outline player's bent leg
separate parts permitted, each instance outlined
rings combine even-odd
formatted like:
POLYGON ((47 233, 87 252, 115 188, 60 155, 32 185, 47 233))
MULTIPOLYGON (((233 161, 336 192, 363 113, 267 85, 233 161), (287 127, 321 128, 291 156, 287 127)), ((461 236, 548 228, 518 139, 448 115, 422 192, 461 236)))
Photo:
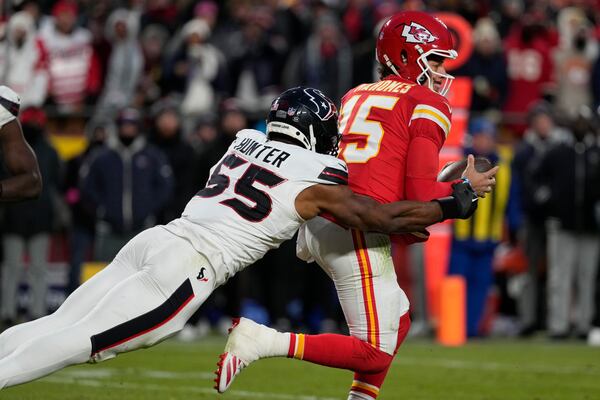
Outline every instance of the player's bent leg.
POLYGON ((345 229, 322 218, 316 218, 306 223, 304 237, 307 248, 321 267, 334 281, 338 297, 351 335, 368 343, 374 347, 393 356, 397 343, 397 337, 400 317, 408 311, 409 303, 405 294, 398 285, 391 253, 391 243, 388 235, 365 233, 352 229, 345 229))
POLYGON ((134 274, 136 270, 122 262, 118 258, 73 292, 53 314, 31 321, 11 327, 0 334, 0 360, 14 351, 17 347, 38 336, 68 327, 83 319, 98 303, 109 290, 128 277, 134 274))
POLYGON ((387 371, 398 343, 399 318, 408 311, 408 301, 405 294, 398 286, 391 256, 391 247, 388 235, 367 234, 357 231, 344 229, 321 218, 315 218, 305 225, 305 243, 310 253, 333 280, 352 336, 328 334, 312 335, 281 333, 243 318, 231 333, 232 339, 220 361, 220 367, 217 373, 217 389, 221 392, 227 389, 235 377, 245 366, 259 358, 278 356, 288 356, 330 367, 348 369, 363 374, 376 374, 387 371), (285 346, 268 347, 272 343, 280 343, 287 340, 287 353, 285 346), (235 331, 251 333, 240 335, 235 331))
POLYGON ((351 336, 332 334, 309 335, 280 332, 245 318, 235 319, 224 352, 220 357, 218 364, 216 384, 215 388, 221 393, 225 392, 231 385, 237 375, 251 363, 261 358, 278 357, 294 358, 325 366, 356 371, 367 374, 379 372, 387 368, 392 360, 392 356, 375 348, 368 343, 351 336))
MULTIPOLYGON (((380 371, 372 373, 355 372, 354 379, 349 393, 348 400, 372 400, 377 398, 381 387, 383 383, 391 365, 392 357, 387 366, 380 371)), ((400 319, 396 352, 401 344, 404 340, 410 328, 410 319, 408 313, 405 313, 400 319)))
POLYGON ((398 286, 391 254, 391 244, 388 236, 343 229, 332 223, 324 220, 314 219, 307 224, 305 239, 308 249, 320 265, 333 279, 351 334, 383 352, 390 355, 385 365, 379 365, 376 371, 355 370, 355 378, 349 399, 376 398, 395 353, 407 334, 410 324, 408 316, 409 301, 402 289, 398 286))

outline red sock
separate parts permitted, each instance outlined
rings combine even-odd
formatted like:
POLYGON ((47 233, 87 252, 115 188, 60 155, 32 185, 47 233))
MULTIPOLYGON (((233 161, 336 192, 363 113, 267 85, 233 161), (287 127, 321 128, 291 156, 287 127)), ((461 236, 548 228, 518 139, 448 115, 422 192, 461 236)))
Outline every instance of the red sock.
MULTIPOLYGON (((391 358, 389 363, 385 368, 378 372, 372 373, 364 373, 356 371, 350 392, 357 392, 368 396, 373 399, 378 398, 379 390, 383 383, 391 365, 391 358)), ((410 320, 408 312, 401 317, 399 324, 398 336, 395 354, 407 335, 410 327, 410 320)))
POLYGON ((351 370, 356 372, 369 373, 376 373, 382 371, 390 364, 393 357, 386 353, 361 340, 354 337, 336 334, 305 335, 303 334, 291 334, 288 356, 300 359, 324 366, 351 370))

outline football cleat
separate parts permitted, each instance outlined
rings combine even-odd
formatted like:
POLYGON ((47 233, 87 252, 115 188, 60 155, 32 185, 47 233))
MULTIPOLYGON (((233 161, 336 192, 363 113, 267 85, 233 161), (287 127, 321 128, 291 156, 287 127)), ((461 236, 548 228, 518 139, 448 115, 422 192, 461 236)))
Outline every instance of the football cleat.
POLYGON ((257 343, 251 339, 255 337, 261 326, 253 321, 245 318, 233 318, 232 325, 229 329, 229 336, 225 348, 225 352, 219 356, 219 360, 217 364, 218 368, 215 372, 217 377, 215 380, 216 383, 215 388, 219 393, 224 393, 232 383, 237 375, 247 366, 252 362, 260 358, 256 349, 257 343))
POLYGON ((227 352, 219 355, 219 361, 217 364, 218 368, 215 372, 216 376, 214 389, 215 388, 218 393, 223 393, 227 390, 234 380, 236 375, 240 373, 242 369, 249 365, 231 353, 227 352))

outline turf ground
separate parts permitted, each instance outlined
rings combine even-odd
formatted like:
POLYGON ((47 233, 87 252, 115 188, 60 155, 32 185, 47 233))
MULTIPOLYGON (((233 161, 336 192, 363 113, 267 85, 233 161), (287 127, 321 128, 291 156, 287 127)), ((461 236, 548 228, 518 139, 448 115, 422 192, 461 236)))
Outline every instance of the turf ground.
MULTIPOLYGON (((212 337, 193 344, 170 341, 148 350, 133 352, 100 364, 72 367, 36 382, 4 390, 0 394, 1 400, 172 400, 204 399, 241 400, 256 399, 279 400, 322 400, 345 399, 352 376, 350 372, 325 368, 294 360, 278 359, 262 360, 244 371, 226 395, 217 395, 212 388, 215 363, 225 339, 212 337)), ((556 344, 541 339, 532 341, 496 341, 474 342, 462 348, 444 348, 427 341, 406 341, 395 360, 379 399, 442 400, 521 400, 556 400, 561 399, 600 400, 600 349, 573 342, 556 344)))

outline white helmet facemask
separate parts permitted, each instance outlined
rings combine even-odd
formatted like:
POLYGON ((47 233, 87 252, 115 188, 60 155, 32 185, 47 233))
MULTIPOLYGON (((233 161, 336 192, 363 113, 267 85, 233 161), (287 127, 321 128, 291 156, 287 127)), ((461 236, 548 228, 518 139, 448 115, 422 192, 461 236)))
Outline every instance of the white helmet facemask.
POLYGON ((421 54, 417 60, 417 63, 423 72, 418 76, 416 81, 419 83, 425 81, 428 88, 434 91, 434 76, 442 79, 441 88, 437 91, 440 95, 445 96, 449 90, 452 83, 455 77, 451 75, 433 71, 433 70, 429 64, 427 58, 432 55, 436 55, 444 58, 455 59, 458 55, 455 50, 440 50, 432 49, 426 52, 422 52, 420 46, 416 46, 418 50, 421 54))

